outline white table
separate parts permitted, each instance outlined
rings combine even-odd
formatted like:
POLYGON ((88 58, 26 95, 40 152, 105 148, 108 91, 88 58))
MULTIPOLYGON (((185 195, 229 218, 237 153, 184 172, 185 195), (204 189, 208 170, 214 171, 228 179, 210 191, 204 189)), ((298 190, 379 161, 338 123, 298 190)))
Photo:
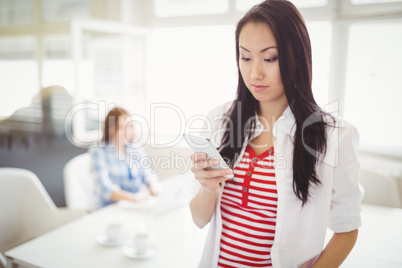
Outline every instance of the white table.
POLYGON ((124 255, 121 247, 110 248, 102 246, 97 242, 96 237, 103 232, 104 228, 111 222, 121 222, 128 233, 135 233, 142 216, 141 212, 115 204, 88 215, 17 247, 6 252, 6 257, 10 263, 10 267, 56 267, 60 268, 83 267, 159 267, 181 267, 185 268, 196 267, 200 259, 206 235, 207 229, 200 230, 193 224, 190 211, 188 207, 177 208, 153 218, 151 228, 153 235, 153 240, 158 249, 155 255, 147 259, 138 260, 129 258, 124 255))
MULTIPOLYGON (((188 207, 179 208, 155 218, 153 226, 155 241, 159 248, 157 253, 154 257, 144 260, 133 260, 123 255, 122 248, 107 248, 98 244, 95 238, 110 221, 122 221, 128 229, 135 230, 140 215, 134 211, 125 209, 117 205, 113 205, 84 217, 29 242, 6 252, 7 259, 17 266, 30 267, 130 267, 183 267, 187 268, 196 267, 200 259, 206 235, 207 229, 199 230, 192 221, 188 207)), ((347 268, 357 268, 361 267, 368 268, 393 268, 402 267, 402 209, 398 209, 363 205, 363 225, 359 230, 359 238, 352 252, 342 267, 347 268)), ((328 232, 328 237, 332 234, 328 232)))

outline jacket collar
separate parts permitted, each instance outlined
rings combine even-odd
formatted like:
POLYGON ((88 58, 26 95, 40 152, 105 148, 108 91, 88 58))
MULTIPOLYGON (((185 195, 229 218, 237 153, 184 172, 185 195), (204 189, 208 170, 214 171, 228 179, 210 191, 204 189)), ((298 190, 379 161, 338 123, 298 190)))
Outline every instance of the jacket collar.
MULTIPOLYGON (((272 131, 276 139, 278 133, 276 132, 280 131, 292 137, 295 135, 296 128, 294 115, 293 114, 289 106, 288 106, 283 113, 278 119, 275 123, 275 124, 272 131)), ((258 115, 256 113, 255 120, 256 120, 255 125, 255 129, 254 134, 251 139, 251 140, 258 136, 263 132, 264 128, 263 126, 258 119, 258 115)))
POLYGON ((288 106, 285 110, 281 117, 277 120, 274 126, 273 131, 274 136, 277 137, 278 131, 279 131, 283 132, 292 137, 294 136, 296 131, 295 118, 290 108, 290 106, 288 106))

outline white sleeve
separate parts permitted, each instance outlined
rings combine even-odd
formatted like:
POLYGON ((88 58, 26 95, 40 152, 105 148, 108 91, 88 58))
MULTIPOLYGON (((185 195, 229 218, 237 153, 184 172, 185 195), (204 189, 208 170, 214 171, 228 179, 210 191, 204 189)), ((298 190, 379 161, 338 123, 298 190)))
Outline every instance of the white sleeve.
POLYGON ((329 223, 329 228, 336 233, 346 232, 354 230, 362 225, 360 214, 361 212, 361 201, 364 194, 364 190, 358 181, 360 170, 360 165, 358 160, 357 149, 359 138, 358 130, 353 126, 342 121, 339 127, 339 144, 337 152, 338 161, 335 165, 334 170, 333 184, 329 223))

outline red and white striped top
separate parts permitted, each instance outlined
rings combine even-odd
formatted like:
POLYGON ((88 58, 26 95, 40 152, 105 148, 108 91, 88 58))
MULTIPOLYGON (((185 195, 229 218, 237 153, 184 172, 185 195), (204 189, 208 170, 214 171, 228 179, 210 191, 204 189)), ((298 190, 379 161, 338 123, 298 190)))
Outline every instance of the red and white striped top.
POLYGON ((235 176, 233 180, 228 180, 223 191, 221 202, 222 224, 222 232, 220 244, 220 251, 218 267, 272 267, 270 251, 273 243, 275 234, 277 203, 278 198, 275 178, 274 157, 273 147, 258 156, 255 153, 252 147, 248 145, 242 158, 234 169, 233 172, 235 176))

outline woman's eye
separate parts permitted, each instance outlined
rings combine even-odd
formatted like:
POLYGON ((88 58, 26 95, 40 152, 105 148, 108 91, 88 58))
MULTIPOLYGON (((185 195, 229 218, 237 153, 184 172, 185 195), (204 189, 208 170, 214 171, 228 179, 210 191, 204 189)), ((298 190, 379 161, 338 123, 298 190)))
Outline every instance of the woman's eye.
POLYGON ((278 58, 279 57, 274 57, 272 58, 266 59, 263 61, 270 62, 275 62, 278 58))
POLYGON ((246 62, 250 61, 251 59, 250 58, 242 57, 241 56, 241 60, 242 60, 246 62))

